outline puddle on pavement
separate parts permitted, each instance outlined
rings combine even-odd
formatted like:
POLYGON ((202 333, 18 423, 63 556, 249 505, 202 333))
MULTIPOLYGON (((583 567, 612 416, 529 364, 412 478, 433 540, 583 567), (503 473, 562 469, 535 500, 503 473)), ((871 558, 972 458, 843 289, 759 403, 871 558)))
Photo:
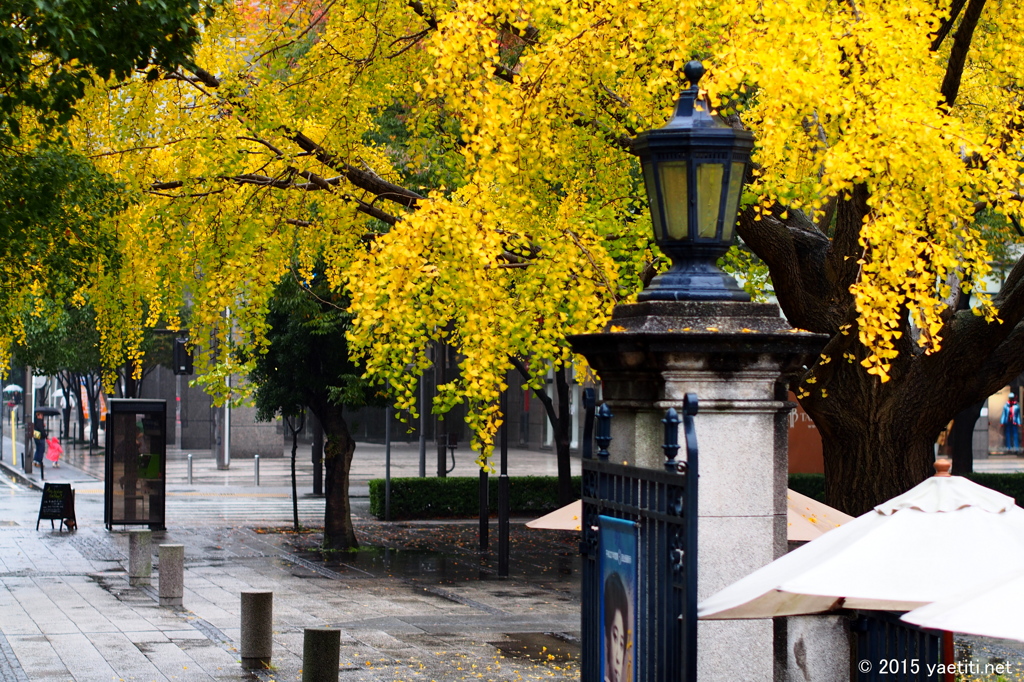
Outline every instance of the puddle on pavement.
POLYGON ((552 633, 506 633, 506 640, 488 642, 497 648, 505 657, 510 658, 526 659, 543 662, 563 662, 578 661, 580 657, 580 645, 578 640, 552 633))

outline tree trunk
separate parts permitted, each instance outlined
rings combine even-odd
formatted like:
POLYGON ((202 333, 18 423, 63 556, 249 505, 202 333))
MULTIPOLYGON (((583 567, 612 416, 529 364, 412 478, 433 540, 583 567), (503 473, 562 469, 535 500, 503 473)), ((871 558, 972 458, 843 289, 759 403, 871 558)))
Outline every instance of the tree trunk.
POLYGON ((358 546, 351 518, 351 509, 349 497, 349 475, 355 445, 343 416, 341 408, 333 405, 322 404, 311 407, 323 427, 326 438, 324 450, 325 478, 325 512, 323 545, 325 549, 350 549, 358 546))
POLYGON ((300 525, 298 512, 296 464, 298 434, 303 428, 302 424, 295 424, 292 417, 286 417, 285 420, 288 426, 292 436, 292 444, 290 468, 291 472, 292 499, 293 505, 293 528, 297 533, 300 529, 300 525))
POLYGON ((72 378, 76 393, 75 398, 78 419, 77 428, 78 434, 77 439, 79 443, 85 442, 85 405, 81 399, 82 375, 73 372, 72 378))
POLYGON ((101 417, 99 410, 99 398, 101 390, 99 379, 95 376, 91 374, 86 376, 87 396, 89 402, 90 416, 90 429, 89 442, 91 447, 98 447, 98 442, 99 424, 101 417))
MULTIPOLYGON (((570 388, 568 378, 569 367, 563 367, 554 372, 558 406, 542 388, 534 390, 534 394, 541 403, 551 424, 554 435, 558 481, 558 496, 560 504, 566 505, 579 498, 579 492, 573 488, 571 476, 571 434, 572 424, 569 401, 570 388)), ((510 356, 510 361, 527 383, 532 377, 529 367, 523 360, 510 356)))
POLYGON ((553 421, 558 481, 558 494, 559 504, 564 506, 573 502, 579 497, 579 492, 573 488, 571 477, 571 438, 572 422, 570 410, 570 388, 568 378, 569 368, 563 367, 555 372, 555 384, 558 397, 557 418, 553 421))
POLYGON ((974 430, 982 408, 986 401, 982 400, 969 406, 957 414, 953 422, 949 436, 949 443, 951 447, 952 459, 952 474, 957 475, 962 475, 973 472, 973 461, 974 455, 973 448, 974 430))

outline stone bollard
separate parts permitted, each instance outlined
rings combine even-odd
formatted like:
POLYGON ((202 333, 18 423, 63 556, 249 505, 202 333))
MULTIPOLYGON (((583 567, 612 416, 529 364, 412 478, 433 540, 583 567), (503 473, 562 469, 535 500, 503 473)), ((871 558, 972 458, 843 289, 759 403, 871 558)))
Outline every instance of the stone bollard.
POLYGON ((304 628, 302 682, 338 682, 339 678, 340 658, 340 630, 335 628, 304 628))
POLYGON ((180 544, 161 544, 158 549, 159 557, 159 570, 158 574, 159 588, 159 602, 161 606, 182 606, 183 599, 184 546, 180 544))
POLYGON ((129 562, 128 573, 130 586, 149 585, 152 571, 151 530, 132 529, 128 531, 129 537, 129 562))
POLYGON ((269 667, 272 657, 273 591, 242 591, 241 596, 241 664, 244 669, 264 669, 269 667))

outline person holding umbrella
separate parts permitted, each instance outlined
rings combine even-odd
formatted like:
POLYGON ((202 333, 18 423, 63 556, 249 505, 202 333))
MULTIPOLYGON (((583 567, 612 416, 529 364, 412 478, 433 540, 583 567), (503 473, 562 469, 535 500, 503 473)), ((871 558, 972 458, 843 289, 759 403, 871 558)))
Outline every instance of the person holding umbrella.
POLYGON ((36 411, 33 425, 34 431, 33 435, 35 446, 34 465, 43 468, 43 456, 46 450, 46 443, 47 431, 44 416, 42 411, 36 411))

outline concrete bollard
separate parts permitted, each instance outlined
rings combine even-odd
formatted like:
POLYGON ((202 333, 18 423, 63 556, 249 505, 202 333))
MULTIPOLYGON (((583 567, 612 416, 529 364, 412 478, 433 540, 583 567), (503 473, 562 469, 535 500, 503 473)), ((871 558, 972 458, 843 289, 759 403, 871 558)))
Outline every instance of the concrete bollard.
POLYGON ((159 586, 159 602, 161 606, 182 606, 183 599, 184 546, 180 544, 161 544, 158 549, 159 557, 159 570, 158 574, 159 586))
POLYGON ((241 664, 244 669, 264 669, 270 666, 272 655, 273 607, 273 591, 242 591, 241 596, 241 664))
POLYGON ((129 538, 129 562, 128 573, 130 586, 149 585, 152 572, 152 561, 151 538, 152 534, 150 530, 136 529, 128 530, 129 538))
POLYGON ((335 628, 304 628, 302 682, 338 682, 339 678, 340 658, 340 630, 335 628))

